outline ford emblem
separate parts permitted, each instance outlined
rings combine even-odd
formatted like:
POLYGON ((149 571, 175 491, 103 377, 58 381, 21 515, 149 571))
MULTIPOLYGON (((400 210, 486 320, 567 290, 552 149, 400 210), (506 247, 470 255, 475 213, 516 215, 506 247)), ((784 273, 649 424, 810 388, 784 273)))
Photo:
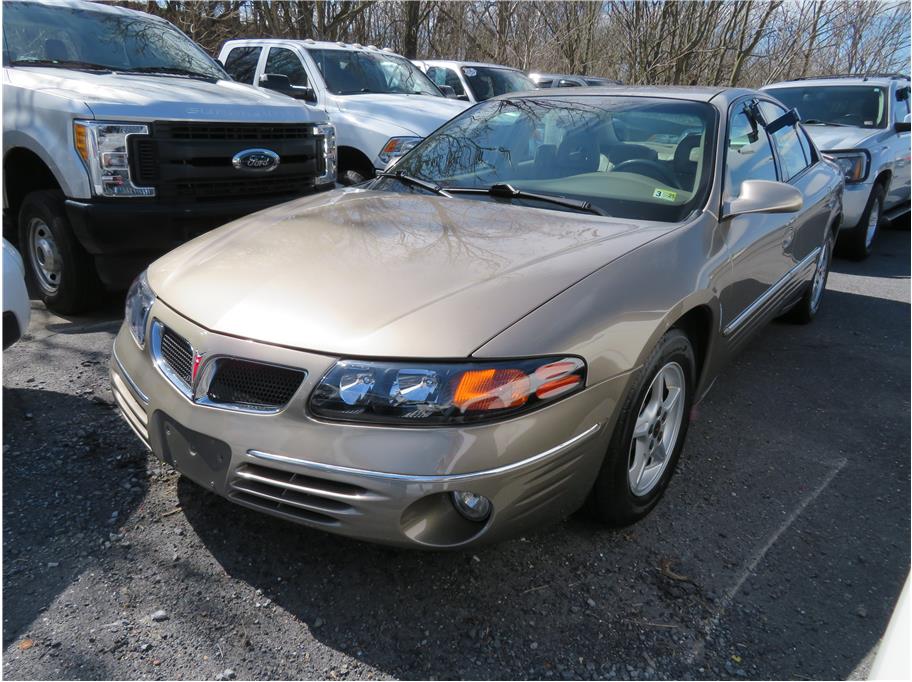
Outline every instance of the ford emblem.
POLYGON ((271 172, 280 164, 280 156, 272 150, 259 148, 242 150, 233 156, 232 163, 235 169, 257 172, 271 172))

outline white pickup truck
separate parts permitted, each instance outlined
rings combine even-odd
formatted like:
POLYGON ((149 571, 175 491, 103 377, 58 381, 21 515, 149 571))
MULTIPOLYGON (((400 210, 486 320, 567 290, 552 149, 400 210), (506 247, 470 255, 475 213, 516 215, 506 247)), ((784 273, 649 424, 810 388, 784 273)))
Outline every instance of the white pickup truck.
POLYGON ((3 203, 5 232, 18 243, 31 282, 49 307, 68 314, 96 304, 101 284, 123 288, 150 260, 198 234, 239 217, 335 183, 334 132, 323 112, 280 95, 232 81, 219 64, 170 23, 140 12, 106 4, 72 1, 64 2, 11 2, 3 7, 3 203))
POLYGON ((404 57, 372 46, 308 40, 262 39, 228 40, 220 50, 219 59, 235 80, 268 89, 276 90, 321 108, 335 127, 338 147, 338 177, 342 184, 355 184, 371 178, 441 125, 467 108, 469 104, 454 98, 447 98, 417 67, 404 57))

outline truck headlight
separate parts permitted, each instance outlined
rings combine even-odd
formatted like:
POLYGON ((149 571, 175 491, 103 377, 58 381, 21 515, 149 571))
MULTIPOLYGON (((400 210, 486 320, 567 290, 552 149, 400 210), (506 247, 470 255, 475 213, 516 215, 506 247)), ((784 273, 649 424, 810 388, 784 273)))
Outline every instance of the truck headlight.
POLYGON ((125 306, 125 319, 130 329, 132 336, 141 349, 144 344, 149 312, 155 300, 155 296, 148 283, 146 272, 144 271, 133 282, 127 294, 125 306))
POLYGON ((316 178, 315 183, 319 185, 335 183, 337 176, 337 149, 335 133, 335 127, 331 124, 325 124, 314 127, 314 134, 323 137, 323 154, 325 162, 325 168, 324 173, 316 178))
POLYGON ((862 150, 844 152, 840 151, 824 152, 825 156, 836 162, 843 170, 845 177, 845 182, 848 184, 858 183, 863 181, 867 178, 870 158, 867 152, 862 150))
POLYGON ((75 148, 86 167, 90 177, 94 193, 99 196, 112 197, 150 197, 155 195, 155 189, 151 187, 138 187, 131 181, 127 140, 130 135, 149 135, 149 127, 141 124, 75 120, 73 127, 75 148))
POLYGON ((357 360, 339 360, 322 379, 312 394, 309 405, 312 413, 321 418, 368 423, 381 423, 413 426, 458 424, 511 417, 551 402, 582 389, 585 385, 586 365, 581 358, 559 356, 519 360, 446 363, 440 362, 380 362, 357 360))
POLYGON ((400 157, 417 145, 424 138, 418 137, 392 137, 386 143, 379 154, 378 157, 385 167, 393 159, 400 157))

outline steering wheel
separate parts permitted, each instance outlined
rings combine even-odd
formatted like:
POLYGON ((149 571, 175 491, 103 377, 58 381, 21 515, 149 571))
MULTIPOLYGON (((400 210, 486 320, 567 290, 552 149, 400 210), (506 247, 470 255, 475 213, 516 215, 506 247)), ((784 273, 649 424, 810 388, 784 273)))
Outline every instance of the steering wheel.
POLYGON ((657 161, 649 159, 630 159, 613 167, 611 172, 628 172, 646 176, 659 181, 673 187, 680 189, 676 178, 672 175, 670 171, 663 166, 657 161))

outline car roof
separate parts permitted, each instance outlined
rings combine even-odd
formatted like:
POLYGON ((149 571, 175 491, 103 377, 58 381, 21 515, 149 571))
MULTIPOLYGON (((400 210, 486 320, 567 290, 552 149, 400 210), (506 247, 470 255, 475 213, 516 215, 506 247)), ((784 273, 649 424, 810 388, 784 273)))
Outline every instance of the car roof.
POLYGON ((523 73, 521 69, 505 65, 499 64, 471 61, 445 60, 431 59, 429 60, 419 60, 428 65, 451 65, 463 67, 483 67, 512 70, 523 73))
POLYGON ((804 78, 787 81, 783 81, 763 86, 761 90, 768 90, 784 88, 805 87, 814 87, 838 85, 872 85, 888 86, 895 81, 904 81, 908 83, 910 77, 897 74, 886 74, 884 75, 867 75, 824 76, 809 78, 804 78))
POLYGON ((372 51, 401 56, 389 48, 381 48, 375 45, 365 45, 358 43, 347 43, 340 41, 319 41, 311 39, 260 38, 245 38, 243 39, 232 39, 224 42, 226 45, 245 44, 286 44, 290 43, 300 45, 306 48, 329 49, 355 51, 372 51))
POLYGON ((550 88, 538 90, 508 93, 491 99, 503 99, 521 97, 560 97, 583 96, 617 96, 648 97, 707 102, 712 101, 722 107, 734 100, 745 95, 758 94, 757 91, 743 88, 734 88, 699 86, 642 86, 614 85, 612 86, 580 87, 568 89, 564 88, 550 88))
POLYGON ((29 0, 30 4, 61 8, 66 8, 84 10, 107 14, 115 14, 125 16, 141 16, 148 19, 164 23, 170 23, 160 17, 138 10, 106 3, 89 2, 88 0, 29 0))

